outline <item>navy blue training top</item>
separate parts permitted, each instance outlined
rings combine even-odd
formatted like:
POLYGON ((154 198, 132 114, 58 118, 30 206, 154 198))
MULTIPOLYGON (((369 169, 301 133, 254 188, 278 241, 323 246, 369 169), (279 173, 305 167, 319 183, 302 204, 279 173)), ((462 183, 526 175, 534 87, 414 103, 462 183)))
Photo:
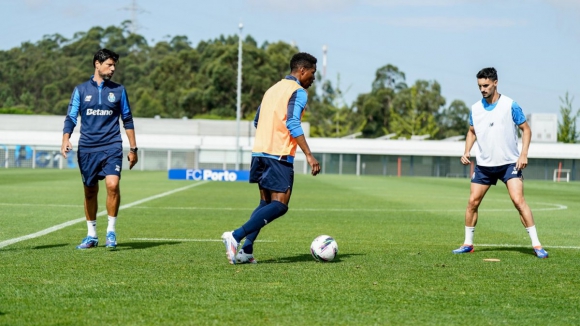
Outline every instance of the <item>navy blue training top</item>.
POLYGON ((68 108, 67 115, 65 119, 63 133, 68 133, 72 135, 74 129, 78 122, 77 118, 80 116, 82 122, 80 132, 79 149, 88 152, 99 151, 115 145, 121 146, 122 142, 120 130, 119 117, 121 117, 125 129, 134 129, 133 119, 126 90, 122 85, 106 80, 99 85, 93 80, 93 75, 89 80, 79 85, 74 90, 68 108))

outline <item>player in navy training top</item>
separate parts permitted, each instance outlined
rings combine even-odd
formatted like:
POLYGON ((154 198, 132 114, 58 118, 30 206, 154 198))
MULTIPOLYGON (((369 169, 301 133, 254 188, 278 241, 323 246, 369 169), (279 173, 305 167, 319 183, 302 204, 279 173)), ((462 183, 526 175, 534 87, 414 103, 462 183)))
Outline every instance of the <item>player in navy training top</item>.
POLYGON ((123 153, 122 141, 119 122, 119 116, 122 120, 130 146, 128 157, 130 170, 137 163, 138 159, 136 141, 132 116, 127 94, 124 86, 111 81, 119 55, 107 49, 101 49, 93 57, 94 75, 87 81, 75 87, 69 104, 68 111, 64 124, 61 152, 65 159, 72 148, 70 138, 77 123, 79 115, 81 119, 80 137, 77 154, 78 162, 84 186, 85 202, 85 213, 87 222, 88 234, 76 249, 86 249, 98 247, 98 238, 96 230, 96 218, 98 203, 99 180, 105 179, 107 194, 106 206, 108 214, 108 223, 105 247, 113 249, 117 246, 116 232, 115 228, 120 202, 120 192, 119 183, 121 176, 123 153))

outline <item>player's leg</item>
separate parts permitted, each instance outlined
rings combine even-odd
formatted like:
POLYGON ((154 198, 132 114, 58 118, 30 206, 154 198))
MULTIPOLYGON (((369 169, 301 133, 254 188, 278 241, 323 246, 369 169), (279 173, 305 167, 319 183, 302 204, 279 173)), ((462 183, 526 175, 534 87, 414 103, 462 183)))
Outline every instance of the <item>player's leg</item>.
MULTIPOLYGON (((257 238, 259 234, 260 230, 257 230, 247 235, 241 248, 236 255, 236 259, 237 263, 257 263, 253 255, 253 245, 257 238)), ((264 191, 260 191, 261 193, 261 197, 259 205, 255 209, 252 213, 250 219, 262 208, 266 206, 270 202, 266 201, 270 199, 265 196, 264 191)))
POLYGON ((268 204, 259 210, 241 227, 233 231, 233 236, 238 242, 249 234, 259 230, 266 225, 287 212, 292 190, 294 177, 293 164, 272 159, 264 158, 262 162, 265 177, 261 178, 259 183, 261 199, 265 200, 268 204))
POLYGON ((109 175, 105 177, 105 181, 107 192, 106 207, 109 216, 117 217, 120 204, 120 196, 119 177, 115 175, 109 175))
POLYGON ((88 234, 86 235, 97 238, 96 227, 96 218, 98 207, 98 200, 99 184, 97 183, 93 186, 88 186, 84 185, 84 201, 85 213, 86 219, 88 223, 88 234))
POLYGON ((93 248, 98 246, 98 239, 96 227, 96 218, 98 207, 98 198, 99 186, 98 181, 99 163, 98 156, 93 153, 84 153, 78 152, 77 155, 78 162, 83 182, 84 190, 84 202, 85 214, 87 225, 87 235, 76 248, 79 249, 86 249, 93 248))
POLYGON ((289 189, 284 193, 277 192, 264 189, 264 191, 269 191, 271 200, 268 204, 256 211, 246 223, 239 228, 233 231, 233 237, 238 243, 245 237, 254 232, 258 231, 262 228, 287 212, 288 208, 286 204, 288 202, 291 195, 291 189, 289 189))
MULTIPOLYGON (((226 255, 230 264, 235 264, 237 261, 237 254, 240 238, 236 240, 233 235, 233 231, 227 231, 222 234, 221 238, 226 250, 226 255)), ((264 174, 266 167, 264 163, 264 158, 255 156, 253 156, 251 162, 249 178, 249 183, 260 183, 264 174)), ((265 192, 264 193, 260 186, 260 195, 261 201, 258 207, 252 212, 250 220, 257 211, 262 208, 262 201, 265 201, 264 206, 269 202, 269 198, 265 192)), ((256 237, 260 230, 257 230, 255 236, 256 237)), ((253 245, 252 248, 253 251, 253 245)))
POLYGON ((463 245, 452 251, 456 254, 467 253, 473 252, 473 242, 475 227, 478 220, 478 209, 486 193, 489 189, 491 185, 496 183, 498 179, 494 179, 493 174, 485 168, 482 168, 476 165, 470 188, 470 195, 465 213, 465 236, 463 245))
POLYGON ((540 258, 548 258, 548 253, 543 249, 538 237, 534 219, 532 212, 525 199, 523 188, 523 177, 515 177, 507 180, 506 182, 506 186, 511 199, 520 216, 520 220, 528 233, 535 253, 540 258))
POLYGON ((120 196, 119 177, 115 175, 108 175, 105 179, 107 190, 107 195, 106 204, 108 216, 108 223, 106 235, 106 247, 113 249, 117 247, 116 225, 117 219, 120 203, 120 196))
POLYGON ((253 158, 250 176, 250 182, 259 182, 261 198, 268 204, 256 211, 246 223, 239 228, 231 232, 226 232, 221 236, 226 247, 226 252, 230 263, 234 264, 237 247, 241 240, 251 234, 260 230, 266 225, 287 212, 288 208, 287 204, 290 199, 294 173, 292 164, 267 158, 253 158), (260 178, 256 178, 255 172, 259 171, 260 178))
POLYGON ((103 171, 107 192, 106 206, 108 215, 108 223, 106 235, 106 247, 112 249, 116 248, 117 244, 116 225, 121 198, 119 185, 121 176, 123 154, 121 146, 104 151, 105 159, 103 166, 103 171))
POLYGON ((471 182, 470 195, 466 209, 465 216, 465 226, 471 227, 475 227, 477 223, 478 219, 478 209, 486 193, 489 189, 491 185, 472 183, 471 182))

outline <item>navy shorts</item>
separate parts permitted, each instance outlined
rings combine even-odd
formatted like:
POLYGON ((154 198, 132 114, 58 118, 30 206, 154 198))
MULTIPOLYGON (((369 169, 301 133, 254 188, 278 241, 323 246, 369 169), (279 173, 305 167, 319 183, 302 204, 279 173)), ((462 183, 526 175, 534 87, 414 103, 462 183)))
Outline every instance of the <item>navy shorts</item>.
POLYGON ((294 178, 294 171, 293 164, 286 162, 264 157, 252 157, 249 181, 251 183, 258 183, 260 187, 272 191, 284 193, 289 189, 292 189, 294 178))
POLYGON ((508 180, 514 178, 523 178, 522 170, 516 170, 516 163, 495 167, 488 167, 476 165, 472 178, 471 182, 484 185, 496 185, 499 178, 503 183, 507 183, 508 180))
POLYGON ((116 147, 94 152, 83 152, 79 150, 77 153, 78 162, 82 177, 83 183, 86 186, 91 187, 96 185, 99 180, 103 180, 108 175, 115 175, 121 177, 123 155, 123 151, 122 147, 116 147))

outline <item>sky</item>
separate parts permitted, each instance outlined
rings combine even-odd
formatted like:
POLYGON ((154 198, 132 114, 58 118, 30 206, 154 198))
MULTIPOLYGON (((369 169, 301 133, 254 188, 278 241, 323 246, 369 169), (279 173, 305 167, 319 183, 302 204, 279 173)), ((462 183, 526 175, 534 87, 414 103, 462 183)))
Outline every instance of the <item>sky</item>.
POLYGON ((200 1, 170 0, 124 0, 95 2, 84 0, 0 0, 1 21, 0 51, 20 46, 22 42, 37 42, 45 35, 60 34, 67 38, 96 26, 120 26, 121 22, 135 18, 137 33, 144 36, 151 45, 174 36, 186 35, 194 47, 201 41, 239 33, 239 23, 243 24, 242 37, 251 35, 258 43, 283 41, 294 44, 302 51, 311 53, 319 59, 318 70, 323 72, 323 47, 327 46, 326 78, 343 90, 345 104, 351 104, 359 94, 370 92, 377 69, 390 63, 405 73, 407 84, 412 85, 418 80, 438 81, 448 105, 454 100, 462 100, 469 106, 482 98, 477 87, 476 72, 485 67, 495 67, 498 72, 498 90, 518 102, 526 114, 539 113, 560 114, 561 99, 568 93, 573 100, 574 113, 580 106, 580 0, 285 0, 222 0, 200 1))

